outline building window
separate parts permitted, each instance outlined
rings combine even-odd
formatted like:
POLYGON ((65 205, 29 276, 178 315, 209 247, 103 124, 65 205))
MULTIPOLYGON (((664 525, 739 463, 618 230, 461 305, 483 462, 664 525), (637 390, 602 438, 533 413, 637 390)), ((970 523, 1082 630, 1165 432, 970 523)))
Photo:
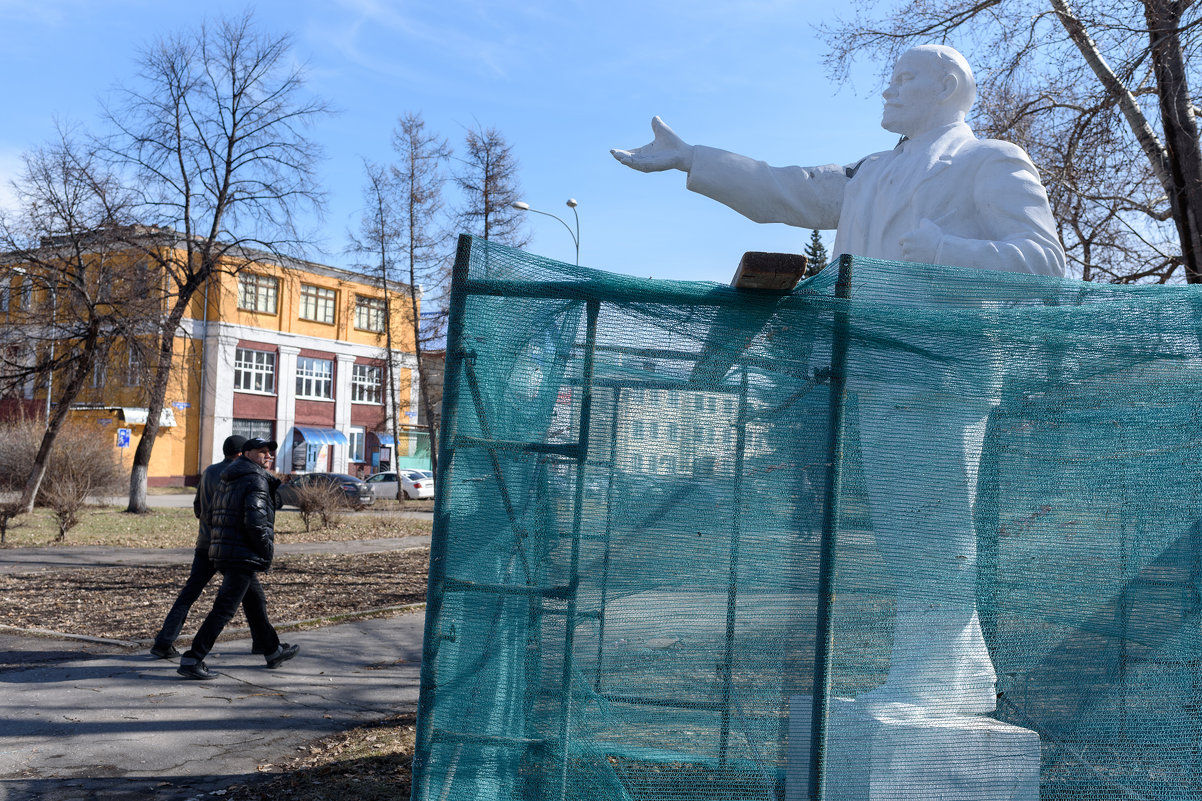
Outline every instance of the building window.
POLYGON ((375 332, 383 332, 385 328, 385 299, 361 296, 356 296, 355 311, 355 328, 357 329, 375 332))
POLYGON ((300 318, 325 323, 333 324, 335 320, 336 294, 335 290, 310 285, 302 284, 300 303, 300 318))
POLYGON ((93 370, 92 385, 95 388, 101 388, 105 386, 106 381, 107 365, 103 360, 98 359, 94 364, 93 370))
POLYGON ((248 439, 259 438, 270 441, 273 437, 274 421, 264 420, 242 419, 235 418, 232 422, 232 434, 242 436, 248 439))
POLYGON ((8 286, 0 287, 0 312, 9 312, 10 294, 10 289, 8 286))
POLYGON ((238 308, 263 313, 273 314, 277 313, 278 289, 278 279, 271 276, 266 276, 249 273, 241 273, 238 277, 239 295, 238 308))
POLYGON ((22 282, 21 286, 20 301, 20 307, 24 310, 29 310, 32 308, 33 286, 33 280, 29 277, 25 277, 22 282))
POLYGON ((333 361, 307 357, 298 357, 296 372, 296 394, 297 398, 322 399, 333 399, 333 361))
POLYGON ((382 403, 382 369, 377 366, 361 364, 353 364, 351 389, 352 393, 352 402, 378 404, 382 403))
POLYGON ((131 348, 128 352, 125 380, 126 386, 136 386, 141 384, 146 374, 145 365, 141 355, 140 351, 135 348, 131 348))
POLYGON ((366 433, 364 427, 353 427, 349 430, 348 439, 348 458, 350 461, 361 462, 365 461, 365 439, 366 433))
POLYGON ((271 394, 275 393, 275 353, 266 351, 238 348, 235 355, 234 389, 238 391, 271 394))

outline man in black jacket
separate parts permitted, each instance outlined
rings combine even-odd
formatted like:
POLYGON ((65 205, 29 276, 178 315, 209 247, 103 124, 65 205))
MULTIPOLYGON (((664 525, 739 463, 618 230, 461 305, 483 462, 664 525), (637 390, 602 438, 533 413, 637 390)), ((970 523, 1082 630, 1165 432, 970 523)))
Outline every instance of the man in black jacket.
POLYGON ((207 515, 210 528, 209 557, 224 577, 212 609, 198 631, 189 650, 183 654, 177 672, 185 678, 207 680, 217 676, 203 663, 220 633, 242 603, 251 627, 266 656, 267 667, 273 668, 296 655, 300 646, 281 643, 267 617, 266 600, 255 574, 269 569, 273 556, 276 492, 280 482, 265 469, 270 464, 277 446, 277 442, 254 438, 243 444, 241 456, 224 469, 207 515))
MULTIPOLYGON (((199 521, 194 557, 188 579, 168 613, 150 651, 156 657, 165 659, 180 655, 173 643, 179 636, 191 607, 218 570, 209 556, 210 532, 208 512, 222 473, 240 455, 247 438, 239 435, 230 435, 223 443, 224 460, 208 467, 201 475, 193 505, 195 515, 199 521)), ((263 638, 257 627, 252 630, 252 653, 264 654, 268 653, 260 642, 263 638)), ((243 606, 244 612, 249 602, 244 597, 243 606)), ((254 613, 247 612, 249 621, 254 613)), ((261 596, 262 590, 252 591, 261 596)))

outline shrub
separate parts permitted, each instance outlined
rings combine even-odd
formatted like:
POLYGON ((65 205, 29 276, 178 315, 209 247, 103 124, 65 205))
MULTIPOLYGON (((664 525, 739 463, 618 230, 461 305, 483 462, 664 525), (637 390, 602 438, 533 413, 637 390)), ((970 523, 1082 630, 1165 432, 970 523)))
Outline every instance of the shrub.
POLYGON ((324 482, 304 483, 295 488, 297 503, 306 532, 310 531, 314 518, 320 518, 322 528, 326 528, 338 523, 346 506, 346 501, 343 491, 337 486, 324 482))
MULTIPOLYGON (((35 502, 52 510, 60 527, 57 541, 62 541, 67 533, 78 521, 79 512, 91 497, 111 494, 120 490, 123 471, 113 447, 110 433, 89 424, 68 422, 60 430, 48 459, 46 471, 35 502)), ((43 421, 35 418, 13 421, 0 427, 0 489, 12 492, 22 490, 31 472, 45 430, 43 421)))

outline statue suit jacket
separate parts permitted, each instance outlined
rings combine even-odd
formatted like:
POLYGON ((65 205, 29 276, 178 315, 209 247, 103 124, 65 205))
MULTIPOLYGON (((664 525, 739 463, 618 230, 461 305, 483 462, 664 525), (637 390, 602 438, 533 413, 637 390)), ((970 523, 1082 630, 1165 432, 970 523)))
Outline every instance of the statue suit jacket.
POLYGON ((928 218, 945 232, 933 261, 939 264, 1060 276, 1064 273, 1065 257, 1039 175, 1022 148, 1002 141, 977 139, 967 124, 955 123, 900 143, 896 149, 870 155, 853 166, 777 167, 714 148, 696 146, 687 187, 723 203, 755 221, 783 223, 809 229, 838 229, 832 252, 901 261, 900 238, 928 218))

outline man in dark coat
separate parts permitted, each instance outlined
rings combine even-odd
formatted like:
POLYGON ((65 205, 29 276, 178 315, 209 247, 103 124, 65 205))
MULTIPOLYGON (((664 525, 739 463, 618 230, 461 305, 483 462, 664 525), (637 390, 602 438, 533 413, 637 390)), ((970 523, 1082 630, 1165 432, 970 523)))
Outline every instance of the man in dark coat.
MULTIPOLYGON (((168 613, 150 651, 156 657, 165 659, 180 655, 173 643, 179 636, 191 607, 218 570, 209 556, 210 528, 207 515, 222 473, 240 455, 247 438, 237 435, 230 435, 223 443, 224 460, 208 467, 201 475, 193 505, 195 515, 199 521, 198 532, 193 560, 189 576, 168 613)), ((252 653, 263 654, 267 652, 260 643, 262 633, 256 629, 252 629, 252 653)), ((243 605, 244 611, 248 602, 244 599, 243 605)))
POLYGON ((273 668, 296 655, 300 646, 281 643, 267 616, 266 601, 256 574, 270 568, 273 554, 276 493, 280 482, 266 470, 277 447, 277 442, 254 438, 243 444, 241 456, 230 464, 223 473, 207 513, 210 530, 209 557, 224 577, 212 609, 198 631, 189 650, 182 655, 177 672, 185 678, 207 680, 217 676, 203 663, 220 633, 242 603, 250 625, 265 653, 267 667, 273 668))

